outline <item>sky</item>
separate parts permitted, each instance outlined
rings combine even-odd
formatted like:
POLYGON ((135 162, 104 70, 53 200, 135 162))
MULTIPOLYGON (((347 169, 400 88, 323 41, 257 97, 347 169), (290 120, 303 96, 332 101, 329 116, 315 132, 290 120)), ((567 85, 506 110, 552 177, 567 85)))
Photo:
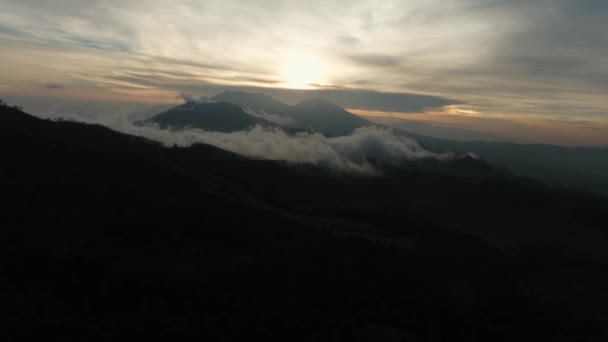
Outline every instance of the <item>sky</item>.
POLYGON ((68 111, 120 111, 126 114, 142 113, 183 101, 185 94, 192 96, 213 95, 224 90, 244 90, 266 93, 288 102, 307 97, 319 97, 331 100, 371 120, 396 125, 414 123, 471 133, 472 137, 521 142, 538 142, 565 145, 608 145, 608 3, 604 0, 414 0, 388 1, 354 0, 349 1, 211 0, 140 1, 96 0, 0 0, 0 97, 38 113, 50 115, 68 111))

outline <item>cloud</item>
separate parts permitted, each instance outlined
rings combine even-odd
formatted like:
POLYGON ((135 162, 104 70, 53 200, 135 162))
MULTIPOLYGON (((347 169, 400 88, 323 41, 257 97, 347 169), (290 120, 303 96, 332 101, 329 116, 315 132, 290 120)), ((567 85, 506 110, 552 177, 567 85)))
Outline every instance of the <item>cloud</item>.
POLYGON ((417 142, 412 139, 400 135, 389 129, 370 126, 359 128, 352 134, 347 136, 332 138, 328 138, 329 144, 342 156, 354 160, 364 157, 395 165, 405 160, 431 158, 445 160, 451 156, 444 154, 437 154, 426 150, 420 147, 417 142))
POLYGON ((182 92, 178 94, 178 98, 181 99, 186 102, 205 103, 207 103, 212 102, 208 96, 204 96, 196 97, 189 94, 189 93, 182 92))
POLYGON ((183 100, 186 102, 197 102, 197 99, 193 96, 187 93, 183 92, 182 92, 178 94, 178 98, 183 100))
POLYGON ((355 47, 360 46, 361 42, 359 38, 346 34, 341 34, 343 35, 339 35, 336 39, 335 42, 338 46, 346 48, 351 48, 355 47))
POLYGON ((53 96, 14 96, 10 95, 4 97, 8 102, 22 106, 26 112, 31 113, 44 118, 50 118, 69 117, 81 119, 87 118, 91 120, 109 115, 114 116, 124 116, 129 120, 136 121, 143 120, 172 108, 174 104, 162 105, 157 105, 144 103, 130 102, 119 102, 97 101, 73 99, 64 99, 53 96))
POLYGON ((389 67, 394 67, 398 66, 401 62, 401 58, 397 56, 386 55, 380 54, 345 54, 346 59, 358 64, 366 66, 377 67, 382 67, 384 68, 389 67))
POLYGON ((264 91, 272 96, 287 102, 293 103, 312 98, 322 99, 336 104, 349 109, 372 110, 387 112, 423 112, 430 108, 438 108, 455 104, 461 104, 463 101, 437 96, 407 93, 389 92, 382 92, 359 89, 340 89, 327 88, 323 89, 303 90, 281 89, 269 89, 264 91))
POLYGON ((45 87, 43 88, 50 89, 62 89, 66 88, 66 86, 62 84, 56 83, 46 83, 42 85, 45 87))
POLYGON ((376 175, 381 173, 369 160, 384 164, 396 165, 405 161, 419 159, 427 159, 448 160, 454 157, 450 154, 438 154, 423 149, 413 140, 386 128, 374 127, 359 128, 349 136, 329 138, 319 133, 304 133, 290 134, 280 129, 257 126, 248 130, 230 133, 212 132, 194 129, 189 129, 176 131, 162 130, 155 126, 135 126, 123 115, 99 115, 95 117, 85 117, 74 115, 66 118, 82 122, 103 125, 122 133, 145 137, 162 143, 167 146, 177 146, 186 147, 196 144, 207 144, 251 158, 284 161, 297 164, 309 164, 347 172, 371 175, 376 175))
POLYGON ((151 74, 146 77, 126 75, 120 76, 112 76, 111 79, 136 84, 155 87, 161 87, 179 92, 178 96, 186 101, 195 100, 195 96, 188 94, 203 94, 211 96, 226 91, 238 91, 267 94, 286 103, 295 104, 304 100, 314 98, 328 101, 349 109, 374 110, 388 112, 423 112, 431 108, 436 108, 465 103, 460 100, 439 96, 402 92, 386 92, 352 88, 341 88, 325 87, 317 89, 262 88, 249 86, 227 85, 220 85, 193 79, 178 80, 162 75, 151 74), (185 99, 184 95, 189 95, 185 99))
POLYGON ((249 108, 242 108, 246 113, 252 116, 256 117, 278 124, 282 126, 291 127, 297 127, 298 125, 296 121, 291 118, 267 113, 267 112, 260 110, 256 110, 249 108))

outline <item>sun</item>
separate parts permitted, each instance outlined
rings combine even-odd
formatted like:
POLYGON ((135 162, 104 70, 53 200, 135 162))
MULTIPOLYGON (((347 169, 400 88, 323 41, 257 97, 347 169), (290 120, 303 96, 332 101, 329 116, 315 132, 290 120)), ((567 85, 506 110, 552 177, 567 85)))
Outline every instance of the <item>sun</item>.
POLYGON ((313 85, 323 84, 323 67, 319 60, 313 57, 301 54, 294 54, 289 55, 285 60, 283 64, 282 77, 283 77, 288 88, 305 89, 312 88, 313 85))

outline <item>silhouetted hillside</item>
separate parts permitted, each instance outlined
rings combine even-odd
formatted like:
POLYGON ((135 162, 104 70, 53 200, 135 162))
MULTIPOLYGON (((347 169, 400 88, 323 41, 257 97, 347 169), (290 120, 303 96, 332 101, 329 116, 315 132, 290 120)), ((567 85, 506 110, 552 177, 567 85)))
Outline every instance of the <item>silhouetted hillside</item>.
POLYGON ((389 169, 384 177, 362 177, 308 166, 247 159, 209 146, 197 145, 190 148, 166 148, 145 139, 119 134, 101 126, 41 120, 3 105, 0 109, 0 190, 3 224, 0 240, 2 278, 0 295, 6 316, 1 334, 8 341, 38 338, 69 340, 119 340, 129 338, 199 339, 209 341, 531 341, 605 340, 608 335, 605 319, 608 281, 607 200, 590 194, 561 190, 509 176, 477 177, 462 167, 458 176, 415 168, 389 169))

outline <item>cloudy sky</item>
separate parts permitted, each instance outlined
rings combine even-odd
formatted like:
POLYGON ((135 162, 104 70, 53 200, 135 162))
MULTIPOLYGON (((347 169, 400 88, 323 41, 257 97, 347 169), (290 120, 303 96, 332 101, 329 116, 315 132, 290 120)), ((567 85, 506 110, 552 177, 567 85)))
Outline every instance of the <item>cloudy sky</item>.
POLYGON ((438 126, 487 133, 504 140, 579 145, 608 145, 608 2, 604 0, 453 0, 350 1, 226 0, 123 1, 115 0, 0 0, 0 97, 40 112, 88 108, 119 108, 134 111, 140 104, 155 105, 180 103, 180 94, 211 95, 226 89, 240 89, 264 92, 289 102, 307 96, 324 97, 379 122, 398 123, 415 121, 438 126))

